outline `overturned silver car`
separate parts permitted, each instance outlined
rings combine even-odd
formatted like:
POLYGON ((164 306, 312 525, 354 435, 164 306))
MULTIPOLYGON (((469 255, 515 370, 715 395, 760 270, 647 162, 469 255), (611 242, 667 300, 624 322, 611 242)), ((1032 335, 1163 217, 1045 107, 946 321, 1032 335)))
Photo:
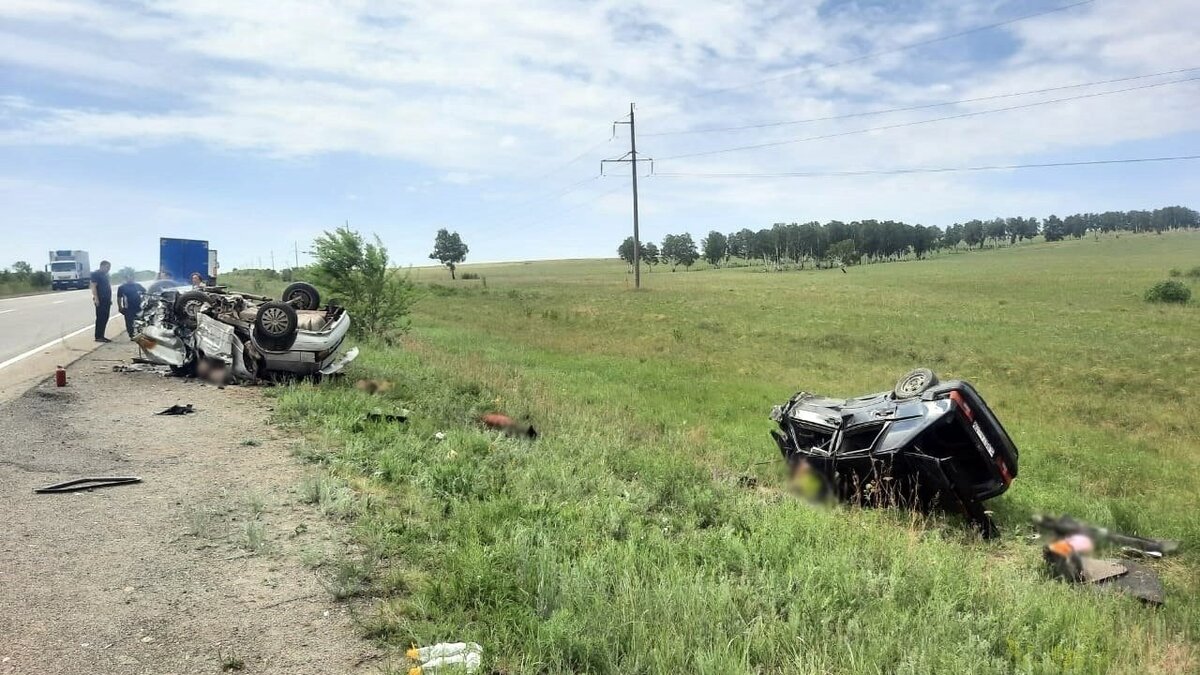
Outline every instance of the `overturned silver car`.
POLYGON ((223 383, 269 381, 281 381, 301 377, 318 378, 339 372, 358 355, 358 348, 338 353, 350 328, 350 317, 344 308, 334 305, 321 306, 318 290, 303 282, 287 286, 280 300, 214 286, 187 290, 167 290, 147 296, 136 324, 135 342, 139 345, 142 361, 169 366, 175 372, 223 383))

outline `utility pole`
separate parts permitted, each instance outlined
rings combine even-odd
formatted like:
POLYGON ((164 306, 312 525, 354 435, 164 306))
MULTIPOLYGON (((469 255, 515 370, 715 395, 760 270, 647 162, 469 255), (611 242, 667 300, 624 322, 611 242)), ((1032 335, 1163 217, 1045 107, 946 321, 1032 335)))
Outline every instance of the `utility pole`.
POLYGON ((270 252, 271 264, 271 269, 274 270, 276 269, 275 262, 275 258, 273 250, 270 252))
POLYGON ((295 252, 295 264, 294 268, 299 268, 299 259, 298 242, 294 242, 295 252))
MULTIPOLYGON (((639 159, 636 149, 635 106, 631 101, 628 121, 620 120, 614 122, 614 135, 616 124, 628 124, 630 128, 631 151, 620 158, 601 160, 601 174, 603 175, 604 164, 608 162, 619 163, 631 163, 633 209, 633 263, 635 282, 635 290, 640 288, 640 243, 639 224, 638 191, 637 181, 638 173, 637 163, 639 159)), ((653 162, 651 158, 643 160, 653 162)))

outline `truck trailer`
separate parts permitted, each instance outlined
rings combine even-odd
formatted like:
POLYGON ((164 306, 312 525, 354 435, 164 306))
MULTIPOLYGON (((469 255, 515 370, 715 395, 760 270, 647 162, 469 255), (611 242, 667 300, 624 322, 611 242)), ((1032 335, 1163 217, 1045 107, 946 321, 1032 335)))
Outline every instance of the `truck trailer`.
POLYGON ((87 251, 78 250, 51 250, 49 254, 48 272, 51 276, 52 290, 79 289, 88 288, 91 270, 87 251))
POLYGON ((160 279, 169 279, 184 284, 188 283, 193 273, 200 273, 207 285, 215 285, 218 270, 217 251, 209 248, 208 241, 173 238, 160 238, 160 279))

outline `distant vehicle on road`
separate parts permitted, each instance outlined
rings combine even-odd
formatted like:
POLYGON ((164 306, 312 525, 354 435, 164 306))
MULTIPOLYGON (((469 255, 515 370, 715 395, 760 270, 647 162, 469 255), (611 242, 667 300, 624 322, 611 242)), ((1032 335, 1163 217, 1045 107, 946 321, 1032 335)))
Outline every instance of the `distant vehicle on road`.
POLYGON ((217 250, 209 248, 208 241, 160 237, 160 278, 175 281, 180 285, 189 285, 189 279, 194 272, 202 275, 207 285, 216 285, 218 269, 217 250))
POLYGON ((77 289, 88 288, 91 270, 87 251, 78 250, 51 250, 49 254, 48 270, 51 276, 52 290, 77 289))

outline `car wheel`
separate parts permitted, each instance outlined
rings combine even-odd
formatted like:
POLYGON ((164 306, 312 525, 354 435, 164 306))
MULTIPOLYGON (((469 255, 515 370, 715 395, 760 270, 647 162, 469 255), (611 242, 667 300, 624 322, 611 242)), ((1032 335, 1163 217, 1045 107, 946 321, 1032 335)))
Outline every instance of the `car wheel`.
POLYGON ((938 382, 938 378, 932 370, 925 368, 919 368, 911 371, 899 379, 894 387, 893 394, 896 399, 912 398, 918 396, 931 387, 935 386, 938 382))
POLYGON ((310 284, 303 282, 295 282, 286 287, 281 297, 282 301, 286 303, 291 303, 297 301, 292 305, 303 310, 317 310, 320 306, 320 299, 319 294, 316 288, 310 284))
POLYGON ((177 318, 182 325, 191 328, 195 328, 197 324, 197 315, 202 305, 209 301, 206 292, 192 290, 179 295, 176 299, 173 308, 177 318))
POLYGON ((279 351, 288 349, 294 341, 298 326, 298 319, 296 311, 290 304, 274 301, 263 304, 259 309, 254 322, 255 337, 264 348, 279 351))

